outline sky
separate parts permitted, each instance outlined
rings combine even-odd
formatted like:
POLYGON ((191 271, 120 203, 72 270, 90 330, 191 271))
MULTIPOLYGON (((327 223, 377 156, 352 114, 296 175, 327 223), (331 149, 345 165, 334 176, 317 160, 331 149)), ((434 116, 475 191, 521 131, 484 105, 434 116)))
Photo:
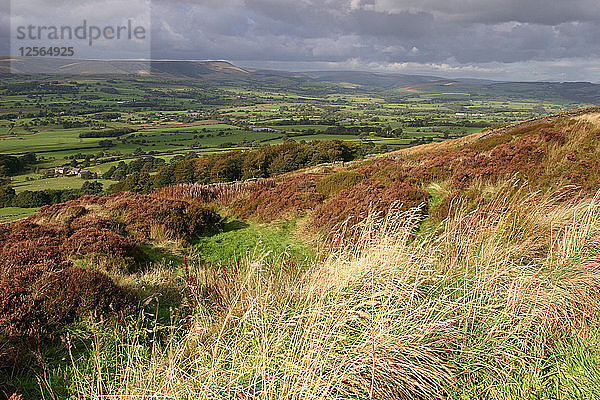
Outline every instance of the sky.
MULTIPOLYGON (((240 66, 298 71, 317 70, 354 70, 510 80, 590 81, 600 83, 600 0, 191 0, 153 0, 152 5, 152 58, 157 59, 184 59, 189 60, 226 59, 240 66)), ((129 2, 122 1, 122 10, 118 7, 111 8, 112 13, 127 12, 129 2)), ((50 3, 92 4, 77 0, 56 0, 50 3)), ((5 35, 6 18, 0 17, 0 35, 5 35)), ((18 0, 20 4, 32 4, 34 0, 18 0)))

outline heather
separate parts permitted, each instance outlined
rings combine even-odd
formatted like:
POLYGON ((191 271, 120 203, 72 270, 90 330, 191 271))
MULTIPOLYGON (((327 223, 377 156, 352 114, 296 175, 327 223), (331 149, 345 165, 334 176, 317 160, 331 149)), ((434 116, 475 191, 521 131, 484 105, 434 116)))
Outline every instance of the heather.
POLYGON ((209 209, 183 202, 129 194, 104 197, 90 196, 58 205, 44 207, 38 214, 27 219, 0 226, 0 324, 2 328, 0 362, 4 366, 18 364, 31 355, 29 351, 53 342, 61 328, 82 318, 90 317, 110 319, 127 310, 134 311, 137 301, 133 293, 115 283, 111 275, 128 274, 145 268, 150 261, 141 246, 155 239, 185 239, 220 230, 220 217, 209 209), (152 236, 160 231, 160 238, 152 236))

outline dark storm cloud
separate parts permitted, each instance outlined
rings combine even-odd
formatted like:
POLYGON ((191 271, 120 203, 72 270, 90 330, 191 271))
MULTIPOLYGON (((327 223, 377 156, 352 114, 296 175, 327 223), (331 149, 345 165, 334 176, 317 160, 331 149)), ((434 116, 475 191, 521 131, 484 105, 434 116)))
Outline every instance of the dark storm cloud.
POLYGON ((249 63, 286 62, 292 69, 295 61, 306 67, 306 62, 333 62, 340 66, 396 65, 399 69, 404 63, 453 65, 457 68, 472 65, 475 72, 478 66, 496 63, 506 64, 577 59, 595 59, 600 57, 600 3, 596 0, 374 0, 248 0, 182 2, 155 0, 155 56, 163 58, 220 58, 245 61, 249 63))
POLYGON ((4 56, 8 56, 10 53, 10 2, 6 0, 1 0, 0 3, 0 57, 4 56))
POLYGON ((409 39, 413 39, 426 37, 435 30, 435 22, 432 14, 425 12, 411 12, 403 11, 395 13, 373 11, 360 9, 350 12, 346 21, 344 21, 344 29, 350 32, 379 37, 387 37, 409 39))
POLYGON ((523 78, 534 79, 539 76, 562 80, 566 76, 575 79, 600 80, 600 75, 594 64, 600 57, 600 1, 596 0, 194 0, 154 0, 152 32, 154 58, 197 59, 227 59, 247 65, 269 65, 294 69, 333 68, 374 69, 404 72, 422 66, 423 70, 445 74, 462 73, 493 78, 502 73, 510 74, 511 68, 523 78))
POLYGON ((383 0, 380 7, 384 9, 395 9, 405 7, 423 8, 432 11, 441 17, 456 21, 463 21, 475 23, 487 23, 492 24, 512 21, 548 25, 555 25, 566 22, 585 21, 598 21, 600 17, 600 9, 597 0, 491 0, 487 1, 471 0, 449 0, 445 1, 433 0, 409 0, 405 1, 383 0))

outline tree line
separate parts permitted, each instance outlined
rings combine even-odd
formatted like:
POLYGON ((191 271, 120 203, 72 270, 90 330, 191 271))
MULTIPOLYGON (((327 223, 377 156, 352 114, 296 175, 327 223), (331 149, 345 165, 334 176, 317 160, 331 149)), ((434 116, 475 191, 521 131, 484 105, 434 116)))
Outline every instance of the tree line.
POLYGON ((26 171, 32 166, 37 163, 37 157, 35 153, 28 153, 22 156, 18 156, 0 155, 0 176, 8 176, 18 174, 26 171))
POLYGON ((103 187, 100 182, 92 181, 85 181, 81 189, 52 189, 36 191, 32 191, 28 190, 18 193, 9 185, 4 185, 0 186, 0 207, 13 207, 30 208, 41 207, 47 205, 56 204, 76 199, 85 195, 98 194, 103 191, 103 187))
POLYGON ((162 187, 184 183, 196 183, 204 184, 245 180, 255 178, 266 178, 307 167, 325 163, 354 160, 362 157, 377 150, 372 143, 357 143, 336 141, 315 141, 307 143, 298 143, 291 141, 278 145, 268 145, 255 150, 241 151, 235 151, 182 160, 160 168, 157 173, 151 175, 147 172, 135 172, 127 176, 119 182, 111 187, 111 192, 128 191, 139 193, 146 193, 162 187))
POLYGON ((132 128, 113 128, 108 130, 94 131, 83 132, 79 134, 79 138, 108 138, 119 137, 131 133, 135 132, 136 130, 132 128))

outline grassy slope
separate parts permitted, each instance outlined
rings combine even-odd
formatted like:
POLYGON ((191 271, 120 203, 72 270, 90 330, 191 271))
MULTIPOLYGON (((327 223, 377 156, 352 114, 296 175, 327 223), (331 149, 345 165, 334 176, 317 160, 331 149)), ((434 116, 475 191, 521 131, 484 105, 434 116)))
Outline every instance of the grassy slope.
POLYGON ((284 256, 291 257, 303 263, 311 258, 311 253, 306 246, 294 236, 296 229, 295 223, 292 221, 270 226, 251 224, 235 220, 231 220, 226 223, 224 232, 212 236, 200 238, 194 245, 198 256, 203 260, 209 263, 221 265, 227 265, 239 258, 250 257, 250 258, 268 253, 267 259, 274 261, 284 256))
MULTIPOLYGON (((155 312, 145 311, 146 323, 134 322, 121 327, 95 326, 83 335, 91 345, 85 354, 73 357, 71 365, 50 375, 75 397, 95 398, 108 395, 118 398, 261 398, 382 399, 386 398, 521 399, 592 399, 600 397, 599 341, 600 293, 600 202, 589 189, 587 194, 558 187, 551 190, 544 179, 554 176, 558 181, 576 168, 558 162, 580 148, 591 158, 597 146, 597 110, 588 110, 570 124, 570 114, 544 121, 566 132, 564 143, 549 142, 542 175, 530 183, 539 190, 531 190, 509 175, 491 180, 477 179, 457 191, 445 176, 423 184, 431 195, 432 212, 445 203, 443 218, 431 218, 421 225, 423 215, 415 211, 389 213, 385 219, 366 219, 359 234, 343 243, 323 261, 317 261, 307 270, 282 260, 276 269, 266 253, 243 256, 238 269, 217 269, 204 263, 190 263, 186 282, 162 264, 124 280, 133 287, 153 288, 156 299, 172 290, 185 292, 188 306, 177 308, 169 320, 152 322, 155 312)), ((285 225, 276 227, 250 225, 201 240, 197 247, 204 258, 217 255, 212 261, 228 261, 243 248, 255 247, 259 236, 277 250, 295 242, 285 225)), ((397 152, 397 160, 407 166, 427 165, 431 154, 451 154, 475 146, 484 155, 496 146, 530 136, 537 123, 397 152)), ((375 160, 363 164, 363 168, 382 168, 375 160)), ((49 396, 54 390, 46 387, 43 391, 49 396)))
POLYGON ((79 361, 71 372, 80 395, 94 397, 109 393, 119 398, 146 396, 174 398, 360 398, 474 398, 553 399, 559 390, 563 399, 596 398, 600 372, 594 364, 600 355, 597 334, 600 267, 593 261, 600 242, 598 200, 583 201, 557 207, 553 197, 536 198, 518 193, 507 199, 503 194, 506 188, 499 186, 488 208, 475 213, 458 206, 441 235, 412 238, 415 221, 410 214, 390 215, 380 230, 368 223, 360 239, 303 274, 294 269, 268 270, 260 257, 245 260, 237 272, 216 277, 199 264, 192 267, 193 273, 220 294, 198 305, 189 330, 176 323, 164 347, 145 350, 144 340, 133 326, 98 336, 92 356, 79 361), (93 364, 96 359, 103 360, 99 367, 93 364))

